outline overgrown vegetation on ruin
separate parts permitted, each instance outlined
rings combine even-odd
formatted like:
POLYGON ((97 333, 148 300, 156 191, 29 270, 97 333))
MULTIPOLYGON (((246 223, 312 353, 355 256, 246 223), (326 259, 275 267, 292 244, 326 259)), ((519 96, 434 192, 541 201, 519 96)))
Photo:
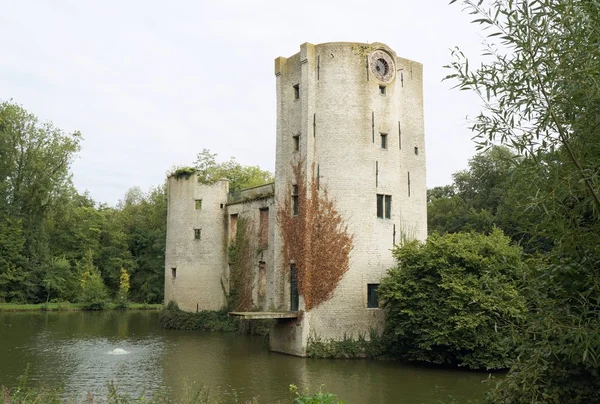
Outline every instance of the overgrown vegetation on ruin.
POLYGON ((314 163, 311 168, 311 180, 307 182, 307 178, 304 168, 304 162, 300 161, 293 166, 294 181, 297 188, 297 196, 292 197, 292 187, 287 193, 286 197, 276 213, 283 240, 283 255, 285 263, 294 263, 297 268, 298 292, 304 297, 305 307, 307 311, 330 299, 339 282, 349 266, 349 255, 353 245, 353 237, 348 231, 347 225, 337 209, 335 203, 329 196, 326 189, 319 186, 318 181, 314 180, 314 163), (297 215, 294 214, 294 203, 297 204, 297 215))
POLYGON ((227 306, 230 311, 250 311, 253 307, 254 262, 256 261, 256 254, 258 243, 254 222, 250 219, 242 216, 237 220, 237 230, 235 236, 235 240, 230 244, 228 254, 230 267, 229 280, 229 291, 227 297, 227 306))

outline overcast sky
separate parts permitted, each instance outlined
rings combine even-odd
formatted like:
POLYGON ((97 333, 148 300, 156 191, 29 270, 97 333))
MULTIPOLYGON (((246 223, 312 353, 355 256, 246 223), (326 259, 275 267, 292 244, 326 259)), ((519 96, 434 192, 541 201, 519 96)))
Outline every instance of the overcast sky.
POLYGON ((0 0, 0 100, 12 99, 43 120, 50 120, 66 131, 80 130, 83 136, 82 150, 73 167, 75 185, 81 192, 88 190, 96 201, 115 204, 131 186, 139 186, 145 190, 164 181, 165 174, 173 165, 192 165, 198 152, 206 148, 217 154, 220 161, 235 156, 240 163, 273 170, 275 155, 275 81, 273 66, 276 56, 292 56, 303 42, 319 43, 337 41, 386 43, 400 56, 424 63, 425 130, 427 153, 427 186, 450 184, 452 173, 465 167, 474 150, 467 119, 479 113, 479 101, 471 94, 451 89, 453 83, 440 81, 448 72, 441 67, 451 61, 449 49, 457 45, 475 58, 481 47, 481 34, 458 5, 448 6, 448 0, 394 1, 313 0, 291 1, 241 0, 237 1, 73 0, 0 0))

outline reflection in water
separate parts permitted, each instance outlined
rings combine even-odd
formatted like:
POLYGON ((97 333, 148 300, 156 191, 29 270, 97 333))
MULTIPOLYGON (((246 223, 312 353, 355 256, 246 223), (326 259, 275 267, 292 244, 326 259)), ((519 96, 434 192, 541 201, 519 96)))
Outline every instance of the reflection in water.
POLYGON ((268 352, 265 339, 224 334, 163 330, 157 327, 156 312, 101 312, 15 313, 0 313, 0 384, 14 386, 27 363, 31 365, 29 380, 53 386, 62 385, 67 395, 81 397, 88 391, 98 394, 107 393, 106 383, 113 380, 121 390, 132 395, 149 394, 159 388, 167 387, 175 395, 181 392, 186 381, 207 385, 214 394, 231 394, 234 390, 241 400, 260 395, 261 403, 289 402, 289 383, 295 383, 301 388, 318 389, 322 383, 325 391, 334 392, 348 403, 428 403, 447 399, 450 395, 458 402, 481 398, 489 386, 484 382, 488 374, 405 366, 397 363, 360 360, 313 360, 294 357, 268 352))

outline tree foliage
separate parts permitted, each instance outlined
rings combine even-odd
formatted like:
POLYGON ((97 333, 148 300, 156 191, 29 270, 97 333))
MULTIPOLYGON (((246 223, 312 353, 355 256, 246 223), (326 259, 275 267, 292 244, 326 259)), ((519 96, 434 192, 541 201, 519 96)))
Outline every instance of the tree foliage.
POLYGON ((462 233, 430 236, 426 243, 411 241, 396 247, 393 253, 398 262, 397 266, 389 270, 378 290, 380 298, 385 301, 387 316, 385 335, 390 354, 410 360, 464 366, 474 369, 496 369, 507 368, 515 358, 515 347, 510 339, 512 327, 522 321, 525 314, 525 301, 518 289, 518 281, 524 275, 525 269, 520 248, 510 245, 510 239, 496 229, 488 236, 475 233, 462 233))
POLYGON ((475 91, 481 98, 484 108, 473 124, 476 140, 482 148, 496 141, 506 144, 525 157, 520 169, 529 174, 518 177, 520 188, 512 188, 513 213, 524 219, 534 236, 549 241, 545 264, 539 266, 527 285, 529 315, 520 333, 525 337, 520 347, 519 359, 491 397, 492 402, 567 403, 599 401, 600 341, 597 331, 599 327, 600 261, 600 91, 600 2, 578 0, 500 0, 490 4, 464 0, 463 4, 488 34, 484 64, 473 70, 465 56, 456 48, 449 78, 456 80, 460 89, 475 91))
POLYGON ((195 166, 199 181, 203 183, 213 183, 221 179, 229 179, 229 187, 231 192, 237 192, 242 189, 262 185, 274 181, 273 173, 261 169, 257 166, 244 166, 239 163, 233 158, 227 161, 221 163, 217 163, 216 158, 217 155, 212 153, 207 149, 203 149, 203 151, 198 154, 195 166))

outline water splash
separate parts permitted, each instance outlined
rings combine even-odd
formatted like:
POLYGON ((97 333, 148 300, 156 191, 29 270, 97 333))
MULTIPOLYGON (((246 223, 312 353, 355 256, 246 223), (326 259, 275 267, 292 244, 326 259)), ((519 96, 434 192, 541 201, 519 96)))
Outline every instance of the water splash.
POLYGON ((116 348, 106 354, 113 355, 126 355, 130 353, 130 352, 120 348, 116 348))

